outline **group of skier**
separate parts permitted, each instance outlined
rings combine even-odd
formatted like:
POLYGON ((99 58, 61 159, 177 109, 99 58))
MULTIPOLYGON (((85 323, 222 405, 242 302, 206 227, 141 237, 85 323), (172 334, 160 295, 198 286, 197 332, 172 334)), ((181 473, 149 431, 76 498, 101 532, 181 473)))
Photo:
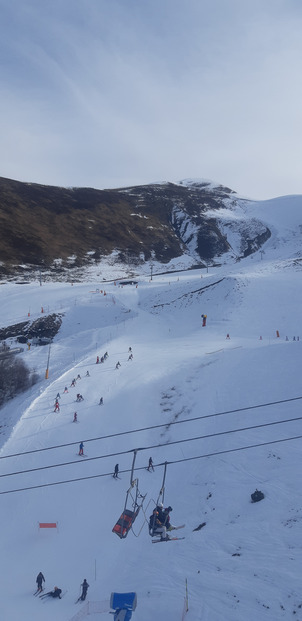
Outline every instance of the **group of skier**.
MULTIPOLYGON (((150 457, 148 463, 147 471, 153 471, 154 473, 154 469, 152 457, 150 457)), ((113 478, 119 478, 119 464, 116 464, 114 469, 113 478)))
POLYGON ((98 356, 97 355, 96 364, 103 363, 104 363, 104 362, 108 357, 109 356, 107 350, 104 355, 100 357, 98 356))
MULTIPOLYGON (((43 583, 45 580, 43 573, 40 571, 36 578, 37 590, 35 594, 39 594, 40 598, 44 598, 49 597, 62 599, 62 591, 59 587, 55 586, 53 590, 46 593, 42 595, 43 589, 43 583)), ((84 601, 86 598, 89 585, 85 577, 81 587, 82 591, 80 597, 78 598, 76 603, 80 601, 84 601)))

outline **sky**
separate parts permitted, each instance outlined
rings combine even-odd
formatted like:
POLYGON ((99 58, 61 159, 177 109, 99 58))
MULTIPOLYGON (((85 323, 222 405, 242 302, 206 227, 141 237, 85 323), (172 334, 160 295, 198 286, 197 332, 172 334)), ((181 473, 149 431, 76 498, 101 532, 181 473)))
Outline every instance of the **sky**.
POLYGON ((300 170, 302 138, 301 134, 302 6, 299 0, 157 0, 151 3, 134 0, 25 0, 0 0, 0 128, 1 132, 0 175, 17 180, 69 187, 115 188, 164 181, 177 182, 185 178, 206 178, 226 185, 244 196, 260 200, 282 195, 302 193, 300 170))
MULTIPOLYGON (((163 274, 162 265, 156 264, 151 282, 149 265, 140 266, 135 285, 120 286, 118 277, 127 276, 127 267, 103 261, 101 284, 97 265, 81 282, 1 283, 1 327, 22 321, 41 318, 41 311, 62 314, 62 325, 51 346, 26 348, 19 355, 40 377, 36 384, 0 409, 0 490, 1 524, 0 535, 1 619, 42 621, 110 620, 109 599, 112 592, 137 592, 137 607, 132 621, 236 621, 301 620, 302 511, 301 506, 301 276, 300 237, 296 228, 300 220, 300 201, 294 196, 241 207, 248 228, 253 222, 256 211, 273 233, 262 249, 236 263, 227 253, 221 266, 204 270, 185 270, 186 255, 173 265, 184 270, 163 274), (124 508, 135 448, 137 452, 133 475, 145 500, 131 532, 122 541, 111 531, 124 508), (148 519, 159 498, 172 507, 171 524, 185 527, 170 534, 185 538, 153 545, 148 532, 148 519), (61 601, 34 597, 36 576, 41 570, 45 578, 45 594, 57 586, 65 593, 61 601), (89 585, 86 603, 76 603, 85 577, 89 585), (265 494, 262 502, 251 504, 251 495, 256 488, 265 494), (39 523, 57 523, 57 529, 39 529, 39 523), (119 480, 111 478, 115 464, 119 463, 119 480), (155 472, 145 471, 151 454, 155 472), (60 412, 54 412, 54 401, 59 392, 60 412), (84 441, 84 458, 78 456, 79 442, 84 441), (109 356, 104 363, 95 363, 107 350, 109 356), (183 615, 187 581, 188 611, 183 615), (201 313, 207 315, 206 327, 201 327, 201 313), (102 614, 86 616, 87 607, 102 614), (85 399, 76 403, 78 391, 85 399), (134 356, 129 361, 129 346, 134 356), (77 410, 77 423, 72 422, 77 410)), ((228 240, 235 253, 239 240, 228 226, 228 240)), ((133 507, 131 494, 125 508, 133 507)))

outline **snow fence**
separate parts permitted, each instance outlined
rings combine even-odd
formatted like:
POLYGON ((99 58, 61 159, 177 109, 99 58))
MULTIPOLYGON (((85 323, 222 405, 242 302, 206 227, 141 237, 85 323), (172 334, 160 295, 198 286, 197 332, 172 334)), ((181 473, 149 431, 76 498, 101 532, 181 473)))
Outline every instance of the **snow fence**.
POLYGON ((80 621, 86 617, 86 616, 98 613, 108 613, 110 609, 109 599, 102 601, 97 601, 95 602, 91 601, 87 601, 83 607, 74 615, 70 621, 80 621))

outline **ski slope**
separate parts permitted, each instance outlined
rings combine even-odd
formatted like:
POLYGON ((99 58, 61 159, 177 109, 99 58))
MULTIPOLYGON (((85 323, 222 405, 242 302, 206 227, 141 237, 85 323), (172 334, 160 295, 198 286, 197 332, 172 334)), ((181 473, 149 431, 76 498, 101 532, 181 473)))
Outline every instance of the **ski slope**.
MULTIPOLYGON (((39 373, 40 381, 26 393, 15 398, 1 410, 0 495, 2 528, 0 533, 2 594, 0 600, 0 618, 6 621, 70 621, 83 604, 74 605, 85 577, 90 585, 87 600, 104 603, 107 613, 87 616, 90 620, 108 618, 110 592, 136 591, 139 603, 132 619, 147 621, 181 621, 187 578, 189 607, 185 621, 302 620, 301 566, 302 556, 301 451, 301 372, 302 344, 301 235, 300 226, 301 197, 286 197, 245 206, 272 228, 272 236, 260 252, 237 263, 225 263, 219 268, 177 272, 150 278, 146 272, 138 275, 138 286, 99 281, 91 275, 88 283, 5 284, 1 286, 1 326, 40 316, 41 309, 64 314, 62 326, 50 349, 49 378, 45 379, 49 347, 32 347, 21 354, 28 365, 39 373), (162 484, 165 462, 169 462, 165 482, 165 505, 172 505, 171 523, 187 525, 180 533, 186 539, 152 546, 147 524, 162 484), (138 449, 135 466, 141 493, 146 495, 144 506, 126 539, 121 540, 111 532, 124 507, 134 450, 138 449), (33 596, 38 571, 45 575, 47 592, 57 585, 66 593, 62 601, 42 601, 33 596), (261 503, 252 504, 249 496, 258 487, 266 496, 261 503), (38 529, 38 522, 58 522, 58 529, 38 529), (119 463, 120 479, 112 479, 114 464, 119 463), (60 412, 54 413, 54 399, 60 393, 60 412), (145 471, 151 454, 156 472, 145 471), (96 364, 96 356, 110 354, 104 364, 96 364), (78 457, 78 444, 83 440, 85 457, 78 457), (207 314, 207 327, 200 326, 202 313, 207 314), (82 403, 75 402, 78 391, 85 397, 82 403), (70 382, 80 374, 74 389, 70 382), (130 346, 134 360, 128 360, 130 346), (78 424, 72 421, 77 410, 78 424), (204 521, 205 527, 195 530, 204 521)), ((108 264, 102 272, 109 279, 121 277, 108 264)))

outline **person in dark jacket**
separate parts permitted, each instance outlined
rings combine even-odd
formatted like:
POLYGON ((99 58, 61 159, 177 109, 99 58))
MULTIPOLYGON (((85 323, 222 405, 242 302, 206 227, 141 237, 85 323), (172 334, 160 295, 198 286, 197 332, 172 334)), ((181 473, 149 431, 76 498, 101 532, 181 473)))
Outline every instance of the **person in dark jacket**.
POLYGON ((152 457, 149 458, 148 466, 147 470, 149 471, 153 470, 151 471, 154 471, 154 469, 152 457))
POLYGON ((113 478, 118 478, 119 470, 119 465, 117 464, 116 463, 113 475, 113 478))
POLYGON ((53 590, 39 597, 41 598, 48 597, 57 598, 61 599, 61 596, 62 590, 56 586, 55 586, 53 590))
POLYGON ((38 592, 42 592, 43 589, 42 584, 45 580, 44 576, 42 572, 39 572, 36 579, 37 588, 38 592))
POLYGON ((164 526, 165 524, 167 531, 172 530, 175 528, 170 522, 170 512, 172 511, 172 507, 170 506, 169 506, 165 508, 164 509, 162 513, 163 519, 164 526))
POLYGON ((149 534, 152 536, 160 535, 161 540, 165 540, 169 539, 169 535, 168 537, 167 532, 166 526, 163 523, 160 518, 159 512, 156 507, 153 512, 149 519, 149 534))
POLYGON ((86 579, 84 579, 83 583, 81 585, 82 589, 82 593, 80 598, 83 602, 86 599, 87 591, 89 587, 89 584, 88 584, 86 579))

